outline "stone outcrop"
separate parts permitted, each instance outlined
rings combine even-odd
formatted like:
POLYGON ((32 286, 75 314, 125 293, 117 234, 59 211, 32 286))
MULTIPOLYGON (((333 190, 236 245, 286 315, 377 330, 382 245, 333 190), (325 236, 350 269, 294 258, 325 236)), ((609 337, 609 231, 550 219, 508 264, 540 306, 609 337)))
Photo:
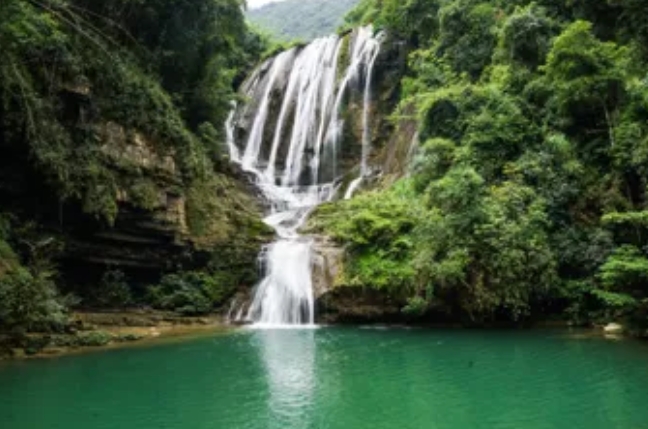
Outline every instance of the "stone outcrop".
POLYGON ((55 258, 65 283, 61 289, 82 295, 87 288, 95 286, 107 270, 120 270, 125 272, 129 281, 144 285, 157 282, 162 274, 182 270, 200 269, 210 262, 222 269, 255 271, 256 256, 268 233, 261 221, 262 209, 242 179, 224 167, 214 171, 209 167, 206 172, 189 179, 181 164, 183 158, 174 151, 194 150, 175 144, 157 142, 152 136, 103 118, 94 100, 91 85, 83 83, 63 85, 58 90, 64 114, 61 122, 71 135, 80 136, 75 148, 81 156, 61 155, 63 162, 83 157, 85 152, 93 160, 86 165, 67 166, 69 171, 76 171, 94 180, 80 184, 86 188, 66 194, 60 182, 52 180, 40 165, 35 163, 27 145, 12 145, 0 140, 0 198, 3 202, 3 212, 12 213, 17 219, 37 225, 39 236, 54 237, 61 246, 55 258), (99 213, 107 206, 110 216, 99 213))
POLYGON ((317 321, 324 324, 347 323, 399 323, 405 320, 401 310, 402 305, 381 292, 354 287, 336 287, 319 297, 316 302, 317 321))
POLYGON ((179 257, 190 244, 187 239, 188 235, 186 216, 186 197, 179 192, 182 185, 172 154, 158 154, 154 145, 138 132, 129 131, 117 124, 109 122, 98 127, 98 133, 101 143, 100 149, 105 155, 108 164, 113 168, 122 170, 122 180, 117 190, 118 213, 112 226, 86 219, 74 204, 68 205, 66 214, 72 218, 62 223, 66 236, 65 264, 96 264, 98 270, 109 267, 157 272, 164 270, 168 263, 179 257), (150 186, 146 208, 137 207, 133 188, 125 185, 134 180, 144 179, 150 186))
POLYGON ((172 150, 165 154, 158 153, 157 145, 155 145, 139 132, 126 130, 125 128, 113 122, 107 122, 99 127, 98 134, 102 143, 101 147, 101 151, 109 157, 117 165, 126 163, 133 167, 144 169, 153 172, 164 173, 171 181, 177 173, 177 169, 172 150))
POLYGON ((338 283, 343 270, 344 256, 344 249, 340 247, 327 237, 321 236, 316 236, 313 248, 313 267, 312 276, 314 293, 315 299, 319 299, 326 294, 335 288, 338 283))
POLYGON ((416 110, 414 105, 404 107, 402 111, 402 116, 397 123, 394 130, 378 152, 375 161, 378 164, 383 176, 383 183, 388 184, 392 183, 407 174, 410 162, 414 155, 418 146, 418 121, 415 115, 416 110))
POLYGON ((405 320, 401 311, 402 303, 396 301, 385 294, 378 291, 344 285, 344 267, 345 249, 325 236, 315 236, 314 252, 313 282, 314 294, 316 302, 316 314, 317 322, 325 324, 346 323, 398 323, 405 320))
POLYGON ((154 281, 163 272, 179 268, 190 269, 200 266, 222 251, 230 255, 239 251, 232 251, 232 247, 249 247, 250 256, 244 261, 229 261, 230 264, 254 264, 255 256, 267 234, 260 220, 261 207, 237 180, 218 174, 211 180, 187 187, 177 166, 172 152, 160 153, 157 145, 141 133, 128 130, 115 123, 109 122, 100 126, 98 133, 101 139, 101 150, 111 168, 122 171, 122 179, 117 190, 118 213, 113 226, 87 218, 73 205, 66 208, 70 218, 63 223, 66 241, 63 265, 73 279, 77 274, 94 279, 107 268, 124 270, 144 281, 154 281))

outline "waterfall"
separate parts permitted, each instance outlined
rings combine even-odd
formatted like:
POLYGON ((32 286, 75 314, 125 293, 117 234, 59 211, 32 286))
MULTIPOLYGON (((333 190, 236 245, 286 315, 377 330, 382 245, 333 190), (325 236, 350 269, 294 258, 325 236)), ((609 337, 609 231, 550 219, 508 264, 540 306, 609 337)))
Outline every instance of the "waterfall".
POLYGON ((350 199, 365 178, 369 173, 368 160, 371 148, 370 110, 371 92, 371 88, 373 73, 373 69, 380 50, 380 40, 375 40, 371 48, 372 50, 368 68, 363 96, 363 111, 362 124, 363 128, 362 135, 362 153, 360 173, 359 177, 351 183, 345 195, 344 199, 350 199))
POLYGON ((264 277, 255 290, 254 297, 248 308, 238 310, 237 318, 263 325, 313 325, 315 320, 314 295, 312 284, 312 238, 300 236, 298 232, 317 205, 335 198, 340 186, 337 158, 344 125, 341 112, 350 89, 364 84, 362 103, 362 155, 361 176, 365 175, 370 142, 369 123, 371 95, 371 75, 379 51, 380 37, 374 37, 372 27, 364 27, 345 37, 331 36, 319 39, 304 47, 295 47, 261 64, 242 85, 241 92, 247 102, 234 108, 226 124, 226 135, 231 159, 255 177, 257 186, 269 203, 269 212, 264 221, 277 232, 277 240, 265 248, 260 257, 264 277), (242 139, 236 136, 235 127, 244 130, 242 139))

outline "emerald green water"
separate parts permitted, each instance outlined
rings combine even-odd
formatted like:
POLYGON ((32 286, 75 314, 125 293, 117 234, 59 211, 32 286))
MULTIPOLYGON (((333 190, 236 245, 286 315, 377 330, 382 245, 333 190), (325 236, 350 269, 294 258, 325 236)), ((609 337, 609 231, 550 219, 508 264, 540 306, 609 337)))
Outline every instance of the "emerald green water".
POLYGON ((629 429, 648 428, 648 347, 642 343, 596 339, 575 339, 556 332, 489 332, 353 329, 249 331, 145 348, 134 348, 54 359, 0 365, 0 429, 182 429, 259 428, 294 429, 417 428, 462 429, 486 428, 542 429, 546 428, 629 429))

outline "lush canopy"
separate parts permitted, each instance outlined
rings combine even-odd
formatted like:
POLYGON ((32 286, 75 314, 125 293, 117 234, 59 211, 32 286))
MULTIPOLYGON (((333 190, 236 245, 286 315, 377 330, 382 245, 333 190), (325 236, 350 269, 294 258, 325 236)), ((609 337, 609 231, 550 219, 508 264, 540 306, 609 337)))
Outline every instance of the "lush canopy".
POLYGON ((396 189, 379 190, 342 204, 339 209, 327 208, 318 216, 321 225, 349 247, 346 284, 383 289, 388 282, 396 296, 409 297, 408 311, 415 307, 419 313, 442 311, 471 321, 510 320, 541 314, 564 314, 579 322, 627 316, 645 327, 648 304, 648 237, 646 233, 648 166, 648 91, 646 39, 648 25, 639 18, 648 14, 648 5, 640 1, 604 1, 366 0, 347 18, 350 24, 374 22, 394 39, 405 41, 410 50, 407 75, 402 79, 401 112, 415 104, 419 121, 420 145, 411 173, 396 189), (384 281, 376 267, 386 267, 397 278, 384 281), (403 211, 390 208, 396 200, 403 211))

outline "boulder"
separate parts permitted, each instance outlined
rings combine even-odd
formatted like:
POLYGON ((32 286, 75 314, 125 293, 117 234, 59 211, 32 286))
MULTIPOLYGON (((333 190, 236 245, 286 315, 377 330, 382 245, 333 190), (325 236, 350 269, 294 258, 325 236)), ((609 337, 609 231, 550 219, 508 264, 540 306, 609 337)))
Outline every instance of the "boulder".
POLYGON ((604 333, 609 334, 617 334, 622 333, 625 329, 623 325, 616 323, 608 323, 607 325, 603 326, 603 329, 604 333))

